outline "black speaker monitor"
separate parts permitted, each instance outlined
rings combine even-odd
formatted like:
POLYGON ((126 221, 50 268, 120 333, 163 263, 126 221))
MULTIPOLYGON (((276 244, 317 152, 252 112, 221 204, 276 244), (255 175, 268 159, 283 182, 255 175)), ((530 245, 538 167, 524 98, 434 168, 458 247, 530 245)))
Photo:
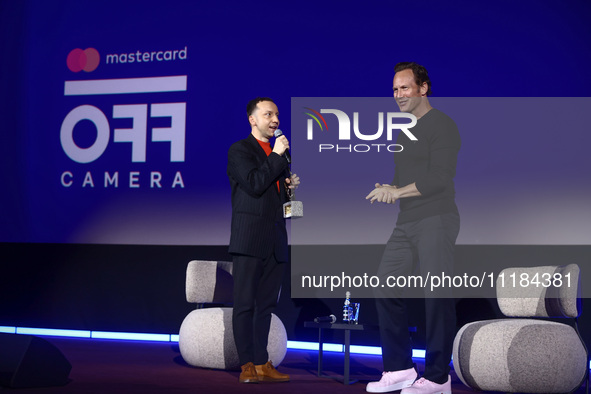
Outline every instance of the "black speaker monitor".
POLYGON ((55 346, 43 339, 35 336, 0 333, 0 386, 14 388, 37 387, 60 386, 68 383, 68 379, 72 366, 62 353, 55 346))

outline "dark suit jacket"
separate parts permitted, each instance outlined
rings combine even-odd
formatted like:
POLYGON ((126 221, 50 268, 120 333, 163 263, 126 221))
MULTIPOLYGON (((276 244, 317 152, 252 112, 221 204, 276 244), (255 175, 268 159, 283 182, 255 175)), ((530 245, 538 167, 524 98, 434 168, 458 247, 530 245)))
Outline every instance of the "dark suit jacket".
POLYGON ((286 159, 272 152, 268 157, 252 133, 246 139, 238 141, 231 146, 228 152, 228 161, 227 172, 231 186, 232 213, 231 236, 229 250, 230 254, 242 254, 265 259, 274 252, 278 261, 288 262, 287 235, 282 205, 287 201, 287 196, 284 181, 288 174, 288 164, 286 159), (279 181, 280 191, 277 190, 277 181, 279 181))

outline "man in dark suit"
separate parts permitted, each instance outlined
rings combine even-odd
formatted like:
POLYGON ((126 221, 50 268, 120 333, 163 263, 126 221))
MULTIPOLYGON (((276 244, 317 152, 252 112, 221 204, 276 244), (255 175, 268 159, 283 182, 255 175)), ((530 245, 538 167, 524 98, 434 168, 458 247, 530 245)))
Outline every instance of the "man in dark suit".
POLYGON ((276 307, 285 265, 288 259, 287 235, 283 213, 283 204, 288 200, 287 189, 297 187, 300 179, 294 175, 290 177, 287 160, 284 156, 290 144, 285 136, 277 137, 272 148, 270 141, 279 125, 277 105, 269 98, 264 97, 251 100, 247 106, 247 113, 252 132, 248 137, 233 144, 229 149, 227 171, 232 191, 232 219, 229 251, 233 256, 234 298, 233 321, 233 331, 242 371, 238 380, 242 383, 255 383, 261 381, 289 381, 289 375, 279 373, 268 358, 267 345, 272 311, 276 307))

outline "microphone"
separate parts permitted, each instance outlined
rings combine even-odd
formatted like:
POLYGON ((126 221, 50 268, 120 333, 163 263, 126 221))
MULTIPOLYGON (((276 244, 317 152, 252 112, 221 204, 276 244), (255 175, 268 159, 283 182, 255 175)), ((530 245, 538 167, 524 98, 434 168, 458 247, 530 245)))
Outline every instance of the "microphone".
POLYGON ((319 323, 327 322, 332 324, 335 323, 337 319, 335 315, 331 314, 330 316, 326 316, 318 317, 314 318, 314 322, 319 323))
MULTIPOLYGON (((291 157, 288 149, 286 149, 284 153, 284 155, 289 165, 290 163, 291 165, 291 157)), ((277 138, 283 135, 283 133, 280 129, 276 129, 274 133, 275 138, 277 138)))

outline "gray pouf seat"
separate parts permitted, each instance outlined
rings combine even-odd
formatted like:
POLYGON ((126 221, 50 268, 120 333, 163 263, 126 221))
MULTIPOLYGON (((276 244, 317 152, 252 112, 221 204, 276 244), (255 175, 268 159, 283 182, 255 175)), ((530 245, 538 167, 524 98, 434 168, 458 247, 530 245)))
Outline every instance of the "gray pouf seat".
MULTIPOLYGON (((179 345, 182 357, 189 364, 194 366, 229 370, 238 369, 240 365, 233 335, 232 324, 232 308, 224 308, 217 307, 193 310, 184 320, 181 326, 179 336, 179 345)), ((276 367, 282 362, 286 354, 287 336, 283 323, 274 313, 272 317, 267 349, 271 361, 276 367)))
MULTIPOLYGON (((546 320, 526 318, 512 318, 473 322, 462 327, 456 336, 453 349, 453 362, 455 371, 462 382, 475 390, 530 393, 568 393, 579 387, 586 377, 588 361, 587 351, 576 330, 566 324, 546 320)), ((520 317, 567 317, 576 318, 580 314, 579 281, 579 267, 574 264, 566 266, 557 266, 526 268, 513 268, 502 271, 505 281, 505 288, 497 279, 497 299, 502 312, 507 316, 520 317), (514 273, 518 279, 521 273, 526 273, 530 279, 536 274, 561 275, 571 274, 571 286, 553 287, 533 286, 529 287, 507 286, 507 279, 514 273)))
MULTIPOLYGON (((233 284, 231 262, 203 261, 194 260, 190 262, 187 268, 186 283, 186 292, 187 302, 198 303, 198 309, 194 310, 187 315, 182 323, 179 333, 179 346, 182 357, 190 365, 200 367, 233 370, 240 367, 232 329, 232 307, 203 307, 209 304, 220 304, 231 305, 233 284)), ((287 335, 284 325, 277 316, 273 313, 269 335, 267 350, 274 366, 278 366, 284 359, 287 349, 287 335)))

